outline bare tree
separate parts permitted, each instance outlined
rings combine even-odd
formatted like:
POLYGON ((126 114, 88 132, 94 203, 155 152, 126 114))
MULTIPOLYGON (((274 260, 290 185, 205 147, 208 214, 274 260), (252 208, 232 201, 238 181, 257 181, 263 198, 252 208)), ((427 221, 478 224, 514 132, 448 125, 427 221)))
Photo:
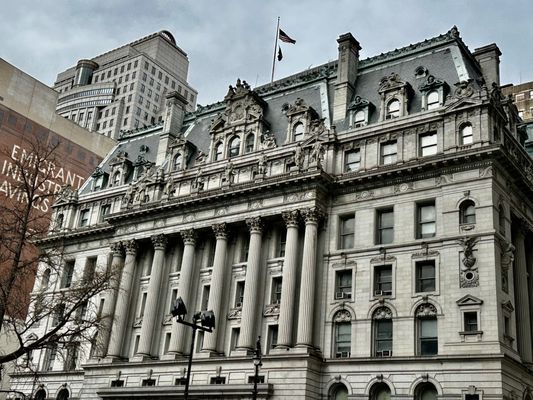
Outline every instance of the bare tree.
POLYGON ((116 275, 111 268, 96 268, 86 272, 78 282, 68 282, 62 290, 57 290, 61 269, 65 262, 60 237, 50 245, 44 239, 48 233, 53 197, 58 188, 57 177, 60 163, 59 157, 61 143, 51 143, 44 138, 31 136, 14 149, 3 149, 3 174, 8 178, 1 182, 0 191, 6 196, 0 197, 0 334, 9 335, 16 343, 12 351, 0 352, 0 365, 14 360, 35 350, 57 346, 66 349, 66 353, 78 351, 79 343, 90 338, 103 322, 104 316, 100 315, 91 301, 95 296, 109 288, 112 278, 116 275), (30 291, 36 278, 35 290, 30 291))

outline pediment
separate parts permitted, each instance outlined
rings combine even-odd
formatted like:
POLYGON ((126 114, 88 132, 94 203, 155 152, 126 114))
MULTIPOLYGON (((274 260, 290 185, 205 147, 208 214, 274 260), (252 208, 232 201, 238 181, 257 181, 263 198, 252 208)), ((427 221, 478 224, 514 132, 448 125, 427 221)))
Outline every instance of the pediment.
POLYGON ((78 201, 78 191, 73 189, 71 185, 63 185, 60 190, 55 196, 54 207, 75 203, 78 201))
POLYGON ((510 313, 514 312, 514 307, 510 301, 507 301, 502 303, 502 308, 510 313))
POLYGON ((379 87, 379 91, 380 93, 389 91, 408 86, 410 84, 402 80, 398 74, 393 72, 389 75, 384 77, 380 80, 379 87))
POLYGON ((454 101, 452 99, 452 103, 450 103, 446 106, 444 111, 447 112, 455 111, 464 108, 468 108, 474 106, 480 105, 481 104, 481 100, 470 98, 461 98, 454 101))
POLYGON ((350 102, 348 106, 348 110, 357 110, 372 106, 372 103, 366 99, 359 96, 355 96, 354 100, 350 102))
POLYGON ((315 119, 318 118, 318 113, 310 106, 306 103, 304 99, 298 97, 293 104, 287 104, 283 106, 286 107, 286 113, 287 117, 288 117, 300 114, 309 113, 311 119, 315 119))
POLYGON ((465 296, 456 301, 459 307, 460 306, 479 305, 483 304, 483 300, 471 295, 465 295, 465 296))

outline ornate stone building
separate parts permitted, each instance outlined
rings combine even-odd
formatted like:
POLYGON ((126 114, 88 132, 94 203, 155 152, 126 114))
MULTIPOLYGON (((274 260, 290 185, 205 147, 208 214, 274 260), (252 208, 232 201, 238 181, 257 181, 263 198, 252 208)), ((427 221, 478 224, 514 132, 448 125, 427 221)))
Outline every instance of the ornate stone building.
POLYGON ((259 399, 448 399, 452 400, 531 399, 532 329, 533 208, 530 200, 533 187, 533 163, 517 139, 517 107, 499 91, 499 51, 495 44, 470 52, 455 27, 445 34, 375 57, 359 60, 360 45, 350 34, 340 35, 338 60, 252 90, 246 82, 237 80, 223 101, 187 114, 186 99, 174 92, 167 96, 163 125, 127 132, 79 193, 62 193, 54 207, 56 220, 42 246, 52 246, 59 241, 65 246, 65 269, 75 283, 87 268, 122 265, 122 277, 115 290, 93 301, 101 313, 110 316, 109 329, 101 331, 65 363, 57 355, 62 349, 48 349, 33 357, 40 371, 36 378, 22 367, 14 378, 15 389, 49 398, 106 399, 139 398, 177 398, 183 391, 191 335, 189 329, 171 320, 170 309, 179 295, 192 310, 214 310, 217 324, 214 332, 199 336, 194 351, 191 391, 192 398, 251 398, 253 367, 250 352, 258 335, 262 337, 263 364, 260 372, 259 399))

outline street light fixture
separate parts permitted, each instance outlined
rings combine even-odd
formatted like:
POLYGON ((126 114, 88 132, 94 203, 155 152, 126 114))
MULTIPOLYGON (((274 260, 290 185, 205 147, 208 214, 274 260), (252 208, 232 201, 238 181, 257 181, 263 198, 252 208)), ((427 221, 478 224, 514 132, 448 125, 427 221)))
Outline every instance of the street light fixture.
POLYGON ((177 322, 192 328, 192 337, 188 361, 188 366, 185 386, 184 397, 187 400, 189 389, 190 377, 196 332, 198 330, 211 333, 215 327, 215 316, 213 311, 204 311, 195 313, 192 318, 192 323, 185 321, 184 319, 187 314, 187 309, 185 304, 181 297, 179 297, 171 311, 172 316, 175 317, 177 322))
POLYGON ((253 395, 253 399, 256 400, 258 392, 257 387, 257 386, 259 378, 258 372, 259 374, 259 369, 262 365, 262 361, 261 342, 260 343, 261 337, 259 336, 257 341, 256 344, 256 348, 254 351, 253 358, 253 362, 255 367, 254 382, 253 395))

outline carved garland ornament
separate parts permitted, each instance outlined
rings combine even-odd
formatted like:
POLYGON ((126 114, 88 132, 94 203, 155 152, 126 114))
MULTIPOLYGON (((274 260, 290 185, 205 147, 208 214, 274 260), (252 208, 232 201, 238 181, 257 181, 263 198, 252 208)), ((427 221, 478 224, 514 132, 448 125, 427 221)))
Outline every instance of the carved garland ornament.
POLYGON ((333 322, 338 323, 346 322, 350 322, 352 318, 351 317, 351 313, 347 310, 340 310, 334 315, 333 322))
POLYGON ((392 314, 391 310, 387 307, 385 306, 381 306, 376 309, 373 314, 373 319, 377 320, 388 319, 392 319, 392 314))
POLYGON ((437 316, 437 310, 435 306, 429 303, 425 303, 417 307, 417 309, 415 313, 415 317, 420 318, 432 318, 437 316))
POLYGON ((477 260, 473 253, 475 244, 476 244, 478 239, 474 237, 466 237, 457 241, 463 248, 463 257, 461 261, 460 270, 460 287, 465 288, 471 287, 475 287, 479 286, 479 277, 478 268, 476 265, 477 260))

